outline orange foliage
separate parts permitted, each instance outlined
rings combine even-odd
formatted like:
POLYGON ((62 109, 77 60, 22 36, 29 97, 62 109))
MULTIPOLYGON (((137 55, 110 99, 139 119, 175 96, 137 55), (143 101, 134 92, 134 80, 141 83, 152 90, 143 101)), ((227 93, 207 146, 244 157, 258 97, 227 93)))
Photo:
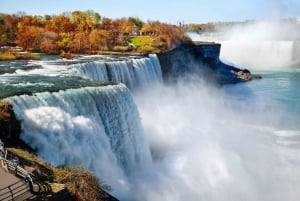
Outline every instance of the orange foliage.
POLYGON ((127 37, 131 36, 148 35, 157 37, 157 48, 163 47, 163 50, 170 49, 182 42, 188 40, 180 29, 175 26, 157 21, 149 21, 145 23, 138 18, 132 17, 112 20, 108 18, 102 17, 94 11, 89 10, 87 11, 76 11, 53 16, 47 15, 43 16, 32 16, 21 13, 17 15, 10 15, 0 14, 0 44, 13 43, 15 42, 25 50, 32 51, 43 52, 49 54, 57 54, 63 51, 70 52, 87 53, 102 50, 114 50, 114 47, 128 46, 127 37))

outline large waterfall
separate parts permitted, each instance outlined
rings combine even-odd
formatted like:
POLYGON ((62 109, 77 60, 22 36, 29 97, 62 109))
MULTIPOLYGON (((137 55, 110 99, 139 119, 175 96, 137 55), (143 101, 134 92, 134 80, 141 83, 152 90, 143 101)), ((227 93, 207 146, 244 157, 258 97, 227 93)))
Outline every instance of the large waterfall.
POLYGON ((136 170, 142 169, 151 163, 151 158, 148 146, 145 140, 139 114, 129 90, 122 84, 102 87, 87 87, 79 89, 71 89, 54 93, 45 92, 30 96, 26 95, 10 97, 9 100, 13 102, 17 117, 21 120, 23 133, 21 138, 33 148, 36 149, 38 154, 48 162, 55 165, 81 165, 91 170, 98 176, 107 181, 116 178, 122 179, 125 175, 130 175, 136 170))
MULTIPOLYGON (((1 84, 5 85, 2 90, 17 90, 18 94, 25 89, 34 89, 33 94, 7 97, 13 102, 15 111, 22 124, 21 138, 34 148, 46 161, 55 165, 79 165, 87 168, 113 189, 112 194, 121 200, 136 201, 170 200, 174 201, 191 200, 223 201, 232 200, 297 201, 300 196, 300 154, 299 95, 300 72, 296 69, 287 72, 269 71, 263 74, 263 79, 234 85, 229 85, 217 88, 198 77, 186 75, 185 79, 180 79, 175 83, 163 85, 161 75, 160 66, 155 54, 147 58, 124 58, 108 61, 95 58, 91 60, 53 60, 51 66, 45 66, 49 61, 36 62, 34 66, 21 65, 14 75, 0 75, 1 84), (103 81, 114 81, 112 85, 100 86, 103 81), (140 86, 151 86, 143 90, 135 90, 140 86), (46 72, 51 72, 50 76, 41 76, 46 72)), ((283 51, 276 54, 296 61, 299 57, 296 53, 300 47, 290 42, 273 42, 285 49, 293 48, 293 52, 283 51)), ((276 53, 277 48, 267 41, 262 49, 276 53)))
POLYGON ((299 50, 300 43, 295 41, 222 41, 222 46, 221 50, 220 59, 225 62, 230 63, 237 66, 244 67, 257 70, 266 68, 275 67, 292 66, 300 62, 300 59, 295 55, 299 55, 300 51, 299 50))
POLYGON ((96 61, 80 64, 75 64, 72 70, 78 75, 92 80, 99 81, 107 81, 120 82, 125 84, 128 88, 132 89, 140 87, 149 86, 154 83, 162 81, 162 75, 160 65, 158 59, 156 55, 149 55, 149 57, 119 61, 110 62, 96 61))
POLYGON ((300 26, 294 21, 271 19, 267 20, 257 21, 238 24, 232 26, 224 27, 214 31, 190 32, 187 34, 195 41, 217 42, 222 44, 221 49, 220 58, 223 62, 231 64, 241 68, 245 67, 251 70, 262 70, 286 67, 291 67, 299 65, 300 61, 299 57, 300 51, 300 26))

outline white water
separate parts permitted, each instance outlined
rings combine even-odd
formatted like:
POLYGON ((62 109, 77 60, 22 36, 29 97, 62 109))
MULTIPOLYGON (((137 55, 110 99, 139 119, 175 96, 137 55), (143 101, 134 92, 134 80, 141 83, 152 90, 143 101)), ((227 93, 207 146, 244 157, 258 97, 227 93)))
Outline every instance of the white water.
POLYGON ((291 41, 223 41, 221 49, 220 59, 226 63, 229 63, 239 67, 245 67, 254 70, 260 70, 270 68, 270 67, 277 68, 284 66, 290 66, 295 64, 299 62, 298 58, 294 58, 294 55, 297 54, 294 48, 297 42, 291 41))
POLYGON ((126 182, 127 176, 135 172, 150 166, 151 160, 149 148, 144 136, 138 112, 129 91, 125 86, 120 84, 120 85, 93 88, 72 89, 55 93, 39 93, 34 96, 23 95, 8 98, 14 103, 14 108, 18 118, 22 121, 22 133, 21 138, 33 148, 37 150, 37 154, 53 165, 78 165, 83 166, 91 170, 106 183, 108 183, 118 189, 126 182))
MULTIPOLYGON (((140 201, 162 200, 166 201, 187 200, 222 201, 232 200, 257 201, 297 201, 300 196, 300 116, 289 113, 281 103, 262 92, 251 91, 246 84, 234 85, 219 89, 210 87, 200 80, 190 78, 171 86, 155 85, 151 89, 137 92, 134 97, 140 113, 146 139, 137 139, 135 143, 131 138, 119 138, 128 133, 127 125, 138 133, 142 130, 134 104, 121 93, 125 88, 111 87, 94 90, 84 89, 55 93, 41 93, 34 97, 24 96, 12 98, 18 115, 23 120, 24 139, 40 150, 39 154, 49 162, 57 165, 66 164, 84 164, 113 188, 113 194, 121 200, 140 201), (149 144, 152 152, 152 164, 148 153, 147 144, 149 144), (112 132, 107 132, 106 127, 110 127, 112 132), (139 160, 134 159, 135 154, 139 156, 139 160), (60 153, 55 157, 54 152, 60 153), (108 133, 115 133, 107 137, 108 133)), ((149 71, 139 78, 144 81, 152 80, 151 75, 153 71, 149 71)), ((93 72, 99 63, 94 63, 87 73, 96 78, 93 72)), ((272 84, 263 89, 270 93, 277 93, 272 84)), ((131 65, 140 68, 136 59, 131 65)), ((137 81, 136 77, 130 77, 131 84, 137 81)), ((121 61, 119 66, 127 66, 121 61)), ((112 67, 116 72, 119 67, 112 67)), ((119 75, 126 75, 123 70, 119 75)), ((97 71, 98 75, 106 77, 97 71)))
POLYGON ((75 74, 85 78, 97 81, 110 81, 124 83, 128 88, 133 89, 139 87, 151 86, 155 83, 159 83, 162 82, 162 75, 158 59, 156 55, 149 55, 149 57, 142 58, 138 59, 132 59, 123 61, 105 62, 98 62, 96 61, 87 63, 79 64, 74 65, 72 70, 75 74))
POLYGON ((206 32, 199 34, 191 32, 189 35, 193 41, 205 41, 221 43, 220 59, 224 62, 242 68, 247 68, 251 70, 260 70, 277 69, 286 66, 294 66, 300 63, 299 54, 300 56, 300 25, 298 25, 294 22, 290 22, 275 20, 266 20, 264 21, 250 22, 246 24, 233 26, 216 32, 206 32))
POLYGON ((286 111, 275 101, 268 97, 247 94, 247 87, 236 88, 235 95, 244 94, 242 101, 235 97, 228 96, 224 91, 211 88, 200 81, 182 82, 175 86, 161 87, 141 95, 137 99, 138 107, 141 113, 143 124, 154 155, 154 168, 137 182, 135 188, 136 197, 126 200, 202 200, 215 201, 240 200, 251 201, 255 200, 274 201, 297 201, 300 195, 300 134, 299 117, 294 117, 286 111), (290 135, 298 137, 290 139, 290 135), (292 143, 297 146, 288 146, 292 143))

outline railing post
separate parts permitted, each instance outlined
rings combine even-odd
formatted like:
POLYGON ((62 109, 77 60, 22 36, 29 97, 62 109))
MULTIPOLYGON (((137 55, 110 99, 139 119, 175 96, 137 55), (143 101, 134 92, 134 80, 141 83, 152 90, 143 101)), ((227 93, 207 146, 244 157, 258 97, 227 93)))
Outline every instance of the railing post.
POLYGON ((17 175, 18 177, 18 170, 19 160, 16 156, 13 160, 14 169, 16 177, 17 175))
POLYGON ((30 190, 33 194, 34 191, 33 190, 33 182, 31 177, 28 173, 25 178, 26 182, 28 182, 30 189, 30 190))
POLYGON ((12 190, 10 186, 8 188, 10 192, 12 200, 14 200, 14 198, 12 190))

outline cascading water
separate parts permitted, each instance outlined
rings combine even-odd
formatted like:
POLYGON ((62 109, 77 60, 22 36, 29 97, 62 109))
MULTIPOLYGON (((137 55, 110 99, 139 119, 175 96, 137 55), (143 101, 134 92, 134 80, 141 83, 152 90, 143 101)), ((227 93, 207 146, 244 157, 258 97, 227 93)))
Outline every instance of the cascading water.
POLYGON ((269 68, 280 68, 284 66, 297 66, 300 62, 299 56, 300 50, 299 38, 300 32, 300 27, 296 22, 290 21, 282 21, 274 19, 274 20, 259 21, 251 23, 251 22, 240 25, 225 27, 217 31, 210 32, 206 31, 197 33, 195 32, 189 32, 188 35, 195 41, 217 42, 222 44, 221 49, 220 58, 223 62, 243 68, 243 67, 248 68, 251 70, 266 70, 269 68))
POLYGON ((72 70, 78 75, 82 77, 97 81, 107 81, 120 82, 125 84, 128 88, 133 89, 140 87, 149 86, 152 84, 162 82, 162 75, 159 62, 157 56, 152 54, 147 57, 137 59, 133 59, 122 61, 105 62, 101 62, 95 61, 81 64, 77 64, 73 66, 72 70))
POLYGON ((21 138, 33 148, 36 149, 38 154, 48 162, 55 165, 81 165, 93 171, 96 175, 115 186, 114 182, 122 180, 136 171, 143 169, 151 164, 151 158, 147 142, 145 141, 138 111, 129 91, 123 84, 101 87, 87 87, 79 89, 71 89, 54 93, 45 92, 36 94, 33 96, 24 95, 11 97, 8 99, 13 102, 15 111, 22 124, 22 133, 21 138))
POLYGON ((262 69, 273 67, 281 67, 286 65, 290 66, 298 62, 299 62, 298 58, 293 58, 293 55, 297 53, 294 50, 294 46, 296 42, 292 41, 223 41, 221 50, 220 59, 227 63, 230 63, 237 66, 244 67, 257 70, 262 69))
MULTIPOLYGON (((225 86, 217 89, 196 78, 186 77, 175 84, 165 86, 161 83, 156 85, 151 85, 151 90, 134 90, 134 98, 140 113, 145 136, 132 97, 127 94, 129 90, 122 85, 89 88, 71 89, 53 93, 43 92, 30 97, 26 95, 10 97, 23 128, 22 138, 35 148, 44 159, 56 165, 84 165, 91 170, 107 184, 112 186, 114 195, 121 200, 140 201, 167 200, 191 200, 222 201, 232 200, 297 201, 300 196, 299 188, 300 184, 300 157, 299 96, 297 90, 300 83, 300 73, 294 70, 290 72, 274 72, 262 73, 263 79, 241 84, 225 86), (148 142, 151 150, 152 164, 148 146, 148 142)), ((70 76, 78 75, 94 80, 112 80, 130 85, 149 84, 156 80, 162 80, 157 57, 148 58, 132 59, 126 61, 100 62, 96 61, 65 66, 62 74, 70 76)), ((299 58, 293 53, 293 60, 299 58)), ((62 82, 66 77, 60 77, 62 82)), ((268 49, 273 46, 268 44, 268 49)), ((39 72, 43 70, 41 65, 39 72)), ((25 74, 31 74, 30 70, 25 74)), ((8 85, 10 79, 6 79, 8 85)))

